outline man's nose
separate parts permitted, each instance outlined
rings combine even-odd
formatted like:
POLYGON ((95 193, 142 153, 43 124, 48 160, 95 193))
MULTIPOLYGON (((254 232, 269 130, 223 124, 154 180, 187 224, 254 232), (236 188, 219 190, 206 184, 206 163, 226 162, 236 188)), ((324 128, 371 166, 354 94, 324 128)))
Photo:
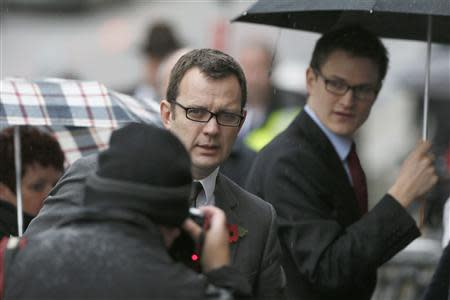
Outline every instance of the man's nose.
POLYGON ((352 106, 357 99, 356 98, 353 89, 349 88, 347 92, 342 96, 339 102, 345 106, 348 107, 352 106))
POLYGON ((215 116, 213 116, 204 126, 204 132, 211 135, 214 135, 218 133, 220 129, 220 125, 219 125, 215 116))

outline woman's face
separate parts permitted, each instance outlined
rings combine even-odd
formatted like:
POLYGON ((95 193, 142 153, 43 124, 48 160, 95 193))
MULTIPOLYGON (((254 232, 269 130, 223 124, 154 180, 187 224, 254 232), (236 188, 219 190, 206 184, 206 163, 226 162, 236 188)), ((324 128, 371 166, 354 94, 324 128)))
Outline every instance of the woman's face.
POLYGON ((50 191, 62 175, 62 172, 51 166, 45 167, 36 162, 26 167, 24 175, 22 178, 21 188, 22 192, 23 211, 33 216, 37 215, 42 206, 44 200, 50 191))

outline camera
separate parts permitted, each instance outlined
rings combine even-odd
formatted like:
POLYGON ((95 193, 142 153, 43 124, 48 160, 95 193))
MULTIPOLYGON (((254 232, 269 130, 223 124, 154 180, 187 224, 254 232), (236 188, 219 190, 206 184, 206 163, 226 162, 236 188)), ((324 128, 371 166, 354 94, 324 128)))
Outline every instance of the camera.
MULTIPOLYGON (((181 262, 193 270, 197 272, 201 272, 200 260, 201 251, 203 244, 204 234, 201 235, 200 239, 197 244, 186 231, 182 231, 178 238, 176 238, 169 250, 169 254, 171 255, 174 260, 181 262)), ((191 219, 198 225, 203 229, 205 222, 205 217, 203 212, 197 208, 189 208, 189 218, 191 219)))
POLYGON ((201 227, 203 228, 204 224, 205 217, 203 212, 197 208, 191 207, 189 210, 189 217, 197 224, 201 227))

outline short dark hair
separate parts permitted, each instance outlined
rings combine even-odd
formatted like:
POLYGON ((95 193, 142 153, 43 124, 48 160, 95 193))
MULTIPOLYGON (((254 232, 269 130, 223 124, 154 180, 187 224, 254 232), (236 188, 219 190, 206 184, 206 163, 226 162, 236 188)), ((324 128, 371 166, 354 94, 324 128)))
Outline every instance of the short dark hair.
POLYGON ((202 74, 212 79, 222 79, 231 76, 236 76, 240 85, 241 93, 241 108, 244 108, 247 100, 247 91, 245 75, 239 64, 229 55, 217 50, 211 49, 196 49, 187 53, 180 58, 172 69, 166 95, 166 99, 170 102, 174 102, 178 96, 179 92, 179 86, 186 72, 193 68, 198 68, 202 74))
POLYGON ((142 50, 145 54, 160 60, 172 52, 176 50, 182 46, 171 27, 167 23, 163 22, 160 22, 153 24, 149 27, 144 45, 143 44, 142 50))
MULTIPOLYGON (((52 167, 59 171, 64 171, 64 154, 57 140, 49 134, 31 126, 19 126, 21 146, 21 178, 25 175, 26 168, 34 163, 38 163, 44 167, 52 167)), ((0 164, 1 168, 0 177, 0 182, 6 185, 15 195, 16 191, 15 164, 14 161, 14 128, 10 127, 0 131, 0 164)))
POLYGON ((387 72, 389 59, 387 50, 379 38, 371 32, 357 25, 348 25, 331 31, 324 34, 316 43, 310 63, 310 67, 313 69, 318 70, 324 65, 330 54, 336 50, 343 50, 357 57, 361 57, 368 58, 374 62, 378 67, 379 71, 379 84, 381 84, 387 72))

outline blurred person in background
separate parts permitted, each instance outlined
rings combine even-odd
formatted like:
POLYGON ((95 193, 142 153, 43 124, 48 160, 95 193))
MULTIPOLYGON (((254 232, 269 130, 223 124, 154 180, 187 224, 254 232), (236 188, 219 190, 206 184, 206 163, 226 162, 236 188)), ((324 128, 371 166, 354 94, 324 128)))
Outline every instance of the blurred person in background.
POLYGON ((232 292, 248 294, 251 290, 243 275, 230 266, 230 254, 225 214, 219 209, 212 207, 201 208, 210 226, 204 230, 203 250, 200 255, 204 274, 200 275, 170 257, 168 250, 181 231, 185 229, 196 241, 200 239, 202 228, 188 218, 189 198, 192 185, 190 158, 184 147, 178 139, 167 131, 150 125, 134 123, 115 131, 110 138, 110 147, 98 155, 98 170, 87 177, 82 208, 76 215, 68 216, 51 229, 26 239, 25 245, 9 257, 7 273, 5 277, 5 290, 4 299, 190 299, 232 299, 232 292))
MULTIPOLYGON (((297 88, 301 85, 296 81, 297 86, 294 93, 291 87, 292 80, 299 80, 305 75, 299 77, 297 68, 302 70, 302 66, 294 63, 288 65, 276 63, 276 58, 273 52, 267 44, 259 41, 249 42, 239 50, 238 59, 241 64, 248 82, 248 92, 247 117, 245 122, 239 135, 239 140, 243 140, 245 145, 253 151, 257 152, 275 137, 279 133, 286 128, 298 113, 305 102, 306 88, 297 88), (287 73, 287 75, 280 73, 287 73)), ((245 174, 249 173, 247 168, 245 174)))
POLYGON ((371 299, 377 280, 377 269, 420 235, 417 225, 406 209, 432 188, 437 181, 430 142, 420 142, 405 160, 393 185, 374 207, 369 211, 366 179, 356 152, 354 135, 367 119, 381 87, 388 68, 387 50, 377 36, 359 26, 347 26, 327 32, 317 41, 306 76, 308 94, 307 105, 286 130, 260 151, 250 172, 247 189, 275 206, 278 216, 278 232, 283 252, 282 264, 286 270, 288 299, 371 299))
POLYGON ((147 34, 146 38, 142 47, 142 51, 145 57, 144 73, 145 73, 142 83, 136 87, 132 95, 146 104, 151 106, 155 106, 155 102, 158 103, 160 98, 159 90, 157 84, 157 74, 160 67, 161 63, 165 57, 181 47, 181 43, 172 28, 168 23, 162 21, 150 25, 147 34))
POLYGON ((255 151, 258 152, 274 138, 288 127, 301 110, 305 104, 307 95, 305 80, 305 73, 307 68, 306 64, 299 61, 285 60, 276 64, 271 76, 274 88, 274 94, 277 104, 267 117, 263 125, 250 131, 245 138, 245 144, 255 151))
POLYGON ((170 80, 170 76, 172 69, 178 60, 185 54, 193 49, 187 48, 181 48, 176 50, 175 50, 170 53, 162 60, 157 72, 156 77, 156 84, 159 98, 158 99, 158 105, 161 100, 165 97, 170 80))
MULTIPOLYGON (((21 186, 24 221, 24 231, 32 219, 37 215, 43 204, 44 199, 56 183, 62 174, 64 167, 64 154, 57 140, 48 134, 41 131, 34 127, 28 126, 20 126, 21 156, 21 186)), ((16 201, 17 203, 16 188, 15 159, 14 146, 14 128, 10 127, 2 130, 0 133, 0 164, 1 168, 0 177, 0 236, 18 235, 16 201)))
POLYGON ((272 72, 274 56, 269 46, 261 42, 250 42, 240 49, 237 55, 237 59, 241 66, 246 77, 248 90, 247 113, 246 121, 239 132, 240 137, 244 137, 253 129, 261 127, 270 113, 277 105, 271 80, 271 72, 272 72))

